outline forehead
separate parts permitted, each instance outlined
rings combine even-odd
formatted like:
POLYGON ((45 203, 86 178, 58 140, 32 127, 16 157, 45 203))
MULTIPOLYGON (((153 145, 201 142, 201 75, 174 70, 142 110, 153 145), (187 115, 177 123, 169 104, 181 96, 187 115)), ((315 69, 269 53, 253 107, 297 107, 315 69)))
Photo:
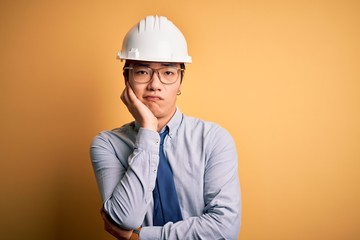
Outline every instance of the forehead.
POLYGON ((170 66, 179 67, 180 65, 180 63, 166 62, 158 62, 140 61, 130 61, 128 62, 130 66, 146 66, 152 68, 157 68, 166 66, 170 66))

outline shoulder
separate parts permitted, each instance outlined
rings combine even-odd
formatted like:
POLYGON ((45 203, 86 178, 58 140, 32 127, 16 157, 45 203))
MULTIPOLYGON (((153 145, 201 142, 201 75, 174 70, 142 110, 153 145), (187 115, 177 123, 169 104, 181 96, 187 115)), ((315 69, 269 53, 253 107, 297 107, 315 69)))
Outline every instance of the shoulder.
POLYGON ((214 122, 205 120, 195 117, 183 115, 183 119, 178 134, 186 138, 191 138, 195 142, 199 143, 200 142, 206 146, 212 147, 219 146, 223 146, 225 145, 230 146, 234 146, 234 141, 231 135, 228 130, 223 127, 219 124, 214 122))
POLYGON ((134 142, 137 134, 138 130, 136 127, 134 122, 130 122, 120 127, 112 129, 113 130, 106 130, 102 131, 95 136, 93 140, 91 145, 94 146, 112 145, 115 143, 124 142, 122 143, 130 144, 134 142))
POLYGON ((225 135, 230 136, 230 133, 223 127, 219 124, 214 122, 205 120, 195 117, 183 115, 183 127, 190 131, 201 132, 206 135, 225 135))

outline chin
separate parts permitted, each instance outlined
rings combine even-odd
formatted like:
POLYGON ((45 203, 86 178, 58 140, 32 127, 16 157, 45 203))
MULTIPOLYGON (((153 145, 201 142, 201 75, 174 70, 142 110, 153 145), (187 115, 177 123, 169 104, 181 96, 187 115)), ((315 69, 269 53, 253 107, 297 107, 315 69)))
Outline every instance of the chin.
POLYGON ((158 118, 159 117, 162 115, 163 111, 159 106, 149 105, 147 105, 147 106, 154 115, 154 116, 158 118))

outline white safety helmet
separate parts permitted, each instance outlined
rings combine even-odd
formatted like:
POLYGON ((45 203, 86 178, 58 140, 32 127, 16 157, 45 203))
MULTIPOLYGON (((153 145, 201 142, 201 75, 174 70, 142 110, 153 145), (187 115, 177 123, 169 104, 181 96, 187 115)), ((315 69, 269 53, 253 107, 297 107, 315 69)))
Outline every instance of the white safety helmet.
POLYGON ((160 16, 148 16, 144 19, 143 19, 128 31, 123 41, 122 50, 118 53, 118 57, 122 60, 137 60, 141 61, 166 62, 191 63, 191 56, 188 55, 187 44, 184 36, 178 28, 170 21, 166 17, 160 16))

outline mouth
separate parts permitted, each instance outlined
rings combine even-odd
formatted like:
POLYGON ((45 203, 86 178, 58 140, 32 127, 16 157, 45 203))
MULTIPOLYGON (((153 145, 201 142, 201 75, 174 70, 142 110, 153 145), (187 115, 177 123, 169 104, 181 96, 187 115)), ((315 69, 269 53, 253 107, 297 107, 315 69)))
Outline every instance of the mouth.
POLYGON ((163 100, 163 98, 159 96, 153 95, 146 95, 148 96, 144 96, 144 100, 145 99, 148 101, 158 101, 163 100))

